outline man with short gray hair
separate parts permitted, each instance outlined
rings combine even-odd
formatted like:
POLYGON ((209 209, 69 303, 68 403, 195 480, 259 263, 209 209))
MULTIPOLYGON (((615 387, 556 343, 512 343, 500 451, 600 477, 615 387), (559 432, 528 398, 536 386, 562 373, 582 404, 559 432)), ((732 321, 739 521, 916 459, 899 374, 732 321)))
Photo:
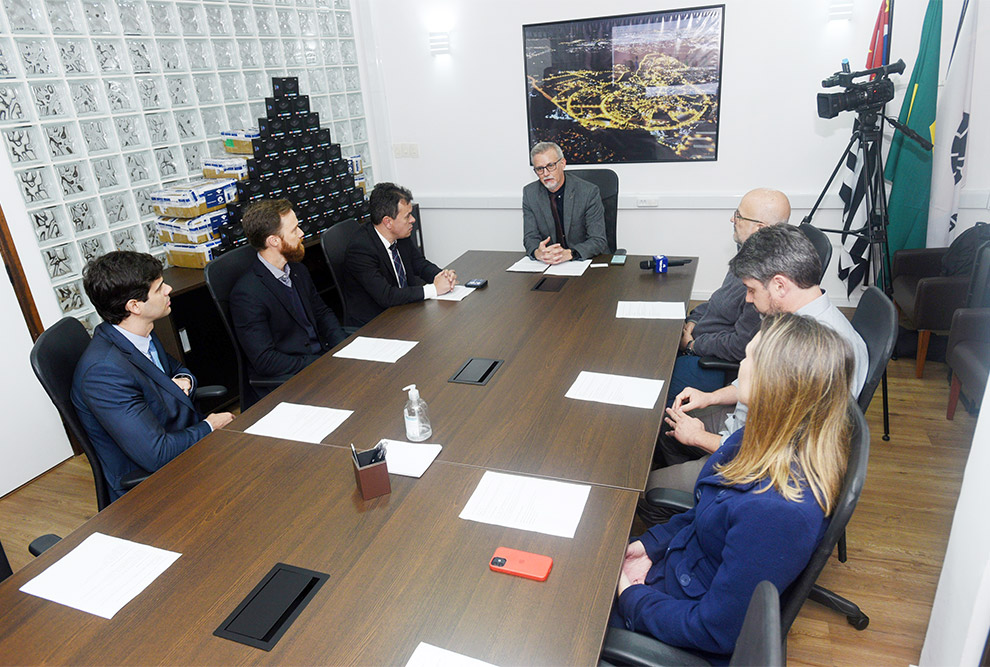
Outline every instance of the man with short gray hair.
POLYGON ((605 232, 604 209, 598 187, 575 176, 565 180, 564 167, 566 163, 561 148, 554 142, 539 142, 531 149, 531 161, 538 180, 525 186, 523 191, 524 245, 527 255, 551 265, 576 259, 588 259, 606 252, 608 248, 605 232))

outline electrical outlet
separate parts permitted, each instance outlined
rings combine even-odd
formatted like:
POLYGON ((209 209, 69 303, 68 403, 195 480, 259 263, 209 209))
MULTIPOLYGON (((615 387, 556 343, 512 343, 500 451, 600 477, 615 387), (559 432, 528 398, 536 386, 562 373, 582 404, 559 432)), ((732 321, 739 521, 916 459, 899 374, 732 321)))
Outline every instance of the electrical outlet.
POLYGON ((409 158, 419 158, 419 149, 418 144, 414 143, 409 145, 409 158))
POLYGON ((637 198, 637 207, 659 207, 659 200, 655 198, 637 198))

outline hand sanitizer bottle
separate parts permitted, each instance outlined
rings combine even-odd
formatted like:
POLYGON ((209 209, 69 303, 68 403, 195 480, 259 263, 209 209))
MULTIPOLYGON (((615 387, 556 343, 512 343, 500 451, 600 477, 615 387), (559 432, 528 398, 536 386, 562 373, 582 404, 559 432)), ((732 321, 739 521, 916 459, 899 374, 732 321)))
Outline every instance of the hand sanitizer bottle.
POLYGON ((431 425, 426 402, 420 398, 420 394, 415 384, 403 388, 404 391, 408 391, 408 399, 404 408, 404 416, 406 435, 407 439, 413 442, 421 442, 431 437, 432 433, 431 425))

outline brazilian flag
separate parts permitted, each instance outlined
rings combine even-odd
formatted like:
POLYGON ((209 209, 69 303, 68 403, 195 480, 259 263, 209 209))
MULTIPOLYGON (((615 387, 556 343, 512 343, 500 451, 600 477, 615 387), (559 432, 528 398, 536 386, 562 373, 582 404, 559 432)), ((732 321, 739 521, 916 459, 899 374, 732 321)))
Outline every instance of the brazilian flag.
MULTIPOLYGON (((891 254, 900 249, 925 247, 933 159, 932 152, 923 148, 900 132, 895 132, 888 154, 884 177, 892 183, 889 194, 889 216, 888 239, 891 254)), ((898 120, 925 138, 934 141, 934 132, 939 64, 942 8, 942 0, 929 0, 921 35, 919 51, 905 96, 898 120)))

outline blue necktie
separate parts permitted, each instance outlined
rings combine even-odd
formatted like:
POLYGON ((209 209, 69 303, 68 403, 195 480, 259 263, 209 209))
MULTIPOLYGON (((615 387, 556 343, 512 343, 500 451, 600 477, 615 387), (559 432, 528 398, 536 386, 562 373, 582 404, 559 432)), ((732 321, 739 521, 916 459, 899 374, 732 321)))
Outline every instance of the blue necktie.
POLYGON ((397 245, 394 241, 390 247, 393 263, 395 267, 399 283, 399 287, 407 287, 408 285, 406 275, 397 249, 397 245))
POLYGON ((156 348, 152 341, 149 345, 149 357, 156 367, 164 373, 164 369, 159 358, 156 348))

